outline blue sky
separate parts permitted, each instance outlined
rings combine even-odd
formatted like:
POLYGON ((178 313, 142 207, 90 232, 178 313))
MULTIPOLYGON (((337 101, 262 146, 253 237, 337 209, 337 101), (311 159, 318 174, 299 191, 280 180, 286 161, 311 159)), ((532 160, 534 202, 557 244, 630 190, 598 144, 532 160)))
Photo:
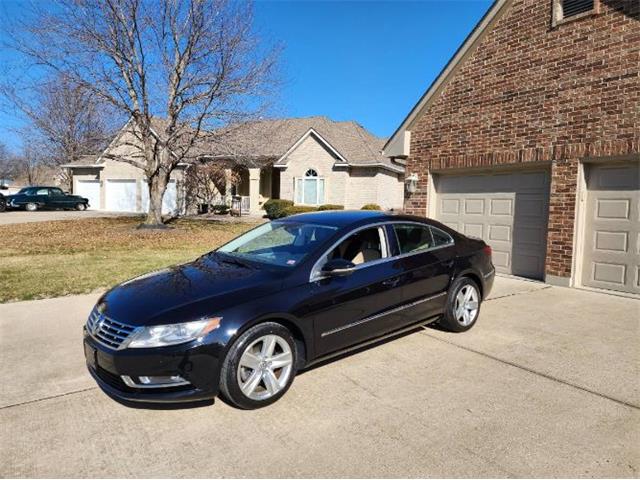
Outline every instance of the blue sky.
MULTIPOLYGON (((277 116, 300 116, 325 115, 336 120, 355 120, 377 135, 386 137, 392 133, 453 54, 491 4, 491 0, 391 1, 278 1, 258 0, 255 4, 256 27, 265 41, 279 42, 284 46, 281 69, 284 82, 281 89, 277 116)), ((15 150, 19 148, 19 141, 10 130, 20 122, 11 112, 0 112, 0 140, 15 150)), ((20 1, 10 0, 4 4, 3 16, 20 11, 20 1)))

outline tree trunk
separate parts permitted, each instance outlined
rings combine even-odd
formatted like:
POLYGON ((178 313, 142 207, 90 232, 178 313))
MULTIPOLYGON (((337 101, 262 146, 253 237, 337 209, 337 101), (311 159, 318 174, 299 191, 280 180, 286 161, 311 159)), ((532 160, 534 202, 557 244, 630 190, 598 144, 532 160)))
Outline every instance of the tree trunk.
POLYGON ((149 193, 149 210, 143 225, 150 226, 159 226, 163 225, 162 214, 162 202, 164 194, 166 190, 169 179, 169 174, 159 171, 149 177, 148 181, 149 193))

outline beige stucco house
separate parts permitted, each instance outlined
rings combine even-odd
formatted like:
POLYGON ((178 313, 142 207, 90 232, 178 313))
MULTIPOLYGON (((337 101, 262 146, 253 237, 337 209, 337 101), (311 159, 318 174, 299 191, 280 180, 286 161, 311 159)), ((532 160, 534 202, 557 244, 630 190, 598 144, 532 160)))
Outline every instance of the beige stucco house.
MULTIPOLYGON (((233 195, 241 196, 243 213, 261 215, 263 203, 272 198, 288 199, 299 205, 337 204, 349 208, 359 208, 368 203, 376 203, 384 209, 400 209, 403 203, 404 167, 385 157, 381 152, 385 139, 376 137, 355 122, 337 122, 324 117, 310 117, 258 121, 246 123, 215 132, 202 143, 193 155, 192 162, 222 162, 240 172, 240 183, 227 189, 220 200, 229 203, 233 195)), ((148 192, 144 171, 130 164, 109 159, 105 153, 126 155, 126 146, 131 140, 127 124, 102 154, 65 165, 71 173, 73 191, 90 199, 90 204, 93 209, 116 211, 145 212, 148 207, 148 192)), ((173 172, 163 203, 165 213, 182 213, 190 208, 185 205, 184 183, 190 164, 186 162, 173 172)))

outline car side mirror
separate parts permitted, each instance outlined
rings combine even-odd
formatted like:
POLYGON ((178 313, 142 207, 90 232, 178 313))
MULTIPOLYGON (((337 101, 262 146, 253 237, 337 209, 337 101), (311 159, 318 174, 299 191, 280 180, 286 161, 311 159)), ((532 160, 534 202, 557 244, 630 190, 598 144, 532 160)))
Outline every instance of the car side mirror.
POLYGON ((324 275, 337 277, 350 275, 355 270, 355 264, 347 260, 343 259, 332 259, 325 263, 321 270, 324 275))

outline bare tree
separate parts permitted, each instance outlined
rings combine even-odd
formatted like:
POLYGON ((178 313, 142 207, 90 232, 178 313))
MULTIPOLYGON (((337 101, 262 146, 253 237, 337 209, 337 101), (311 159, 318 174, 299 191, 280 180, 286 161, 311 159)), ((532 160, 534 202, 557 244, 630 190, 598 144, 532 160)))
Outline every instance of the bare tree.
MULTIPOLYGON (((57 74, 52 78, 43 80, 27 95, 23 94, 24 90, 12 84, 2 86, 3 95, 26 116, 29 126, 21 129, 22 135, 29 144, 37 143, 40 150, 41 163, 54 167, 78 160, 81 156, 98 153, 103 149, 119 123, 112 107, 90 90, 73 82, 70 78, 62 74, 57 74)), ((68 187, 69 181, 66 170, 58 169, 63 183, 68 187)))
POLYGON ((277 54, 276 49, 262 49, 252 28, 252 3, 227 0, 57 0, 35 6, 38 11, 30 17, 35 20, 22 25, 13 47, 41 65, 65 75, 74 83, 91 91, 131 118, 131 132, 134 138, 126 142, 131 149, 125 154, 112 152, 108 154, 113 159, 131 164, 144 170, 148 180, 150 199, 146 225, 160 225, 162 199, 172 171, 182 162, 189 161, 207 141, 216 141, 209 132, 215 127, 246 120, 248 116, 262 111, 269 96, 277 54))
POLYGON ((10 153, 8 149, 4 143, 0 142, 0 187, 5 180, 11 179, 15 176, 16 172, 16 164, 14 156, 10 153))

